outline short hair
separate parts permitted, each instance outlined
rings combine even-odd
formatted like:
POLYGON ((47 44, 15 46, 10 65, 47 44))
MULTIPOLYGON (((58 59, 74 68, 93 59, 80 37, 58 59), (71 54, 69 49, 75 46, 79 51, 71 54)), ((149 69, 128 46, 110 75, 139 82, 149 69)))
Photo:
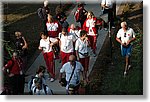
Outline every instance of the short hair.
POLYGON ((41 72, 45 72, 45 69, 47 69, 43 66, 39 66, 39 67, 36 73, 39 74, 41 72))
POLYGON ((17 31, 15 32, 15 36, 21 36, 23 34, 21 32, 17 31))
POLYGON ((82 29, 80 33, 80 37, 81 37, 87 34, 87 31, 83 30, 82 29))
POLYGON ((125 26, 123 25, 127 26, 127 24, 124 20, 124 22, 121 22, 121 27, 125 26))
POLYGON ((66 28, 64 26, 62 29, 63 32, 68 32, 66 28))
POLYGON ((95 17, 93 12, 92 11, 88 11, 87 15, 87 19, 91 14, 92 18, 95 17))
POLYGON ((18 52, 16 51, 13 52, 13 57, 18 57, 18 52))
POLYGON ((49 36, 44 32, 40 32, 40 36, 44 35, 45 36, 49 36))

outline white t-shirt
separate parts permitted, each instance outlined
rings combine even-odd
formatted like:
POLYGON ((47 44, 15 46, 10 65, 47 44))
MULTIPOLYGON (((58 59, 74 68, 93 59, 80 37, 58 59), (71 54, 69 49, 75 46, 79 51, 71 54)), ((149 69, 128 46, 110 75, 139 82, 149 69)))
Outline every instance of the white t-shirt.
POLYGON ((130 40, 133 38, 135 38, 135 33, 132 28, 128 28, 126 32, 124 32, 125 31, 121 28, 118 32, 117 34, 117 38, 121 38, 122 43, 127 43, 129 39, 130 40), (126 37, 124 36, 125 34, 126 33, 126 37))
POLYGON ((77 40, 80 36, 80 34, 81 30, 73 30, 71 28, 69 33, 73 34, 76 38, 77 40))
MULTIPOLYGON (((104 5, 105 3, 107 7, 112 8, 113 6, 113 0, 102 0, 101 4, 104 5)), ((104 8, 107 9, 109 8, 104 8)))
POLYGON ((83 41, 80 38, 77 39, 76 43, 75 43, 75 50, 79 52, 79 58, 85 58, 85 56, 81 55, 85 53, 88 53, 88 42, 85 40, 83 41), (81 54, 81 53, 83 53, 81 54))
MULTIPOLYGON (((84 70, 82 65, 81 64, 81 63, 76 61, 76 67, 74 71, 73 75, 69 84, 77 85, 77 83, 76 82, 80 80, 80 72, 84 70)), ((68 62, 64 64, 60 70, 60 73, 64 73, 65 71, 66 77, 66 81, 69 81, 71 74, 73 70, 72 66, 71 66, 70 62, 68 62)))
POLYGON ((93 30, 92 27, 95 27, 95 24, 94 24, 96 21, 92 19, 88 19, 86 22, 86 27, 89 27, 88 35, 95 35, 93 30))
POLYGON ((61 43, 61 51, 65 53, 69 53, 74 51, 73 42, 77 41, 76 40, 76 37, 73 35, 69 33, 67 34, 69 35, 64 36, 64 35, 60 33, 59 36, 61 43))
POLYGON ((47 31, 57 31, 58 29, 58 23, 54 22, 50 23, 48 22, 46 23, 47 29, 47 31))
POLYGON ((43 49, 44 54, 45 53, 50 52, 52 51, 52 47, 50 46, 50 42, 54 43, 55 42, 58 40, 55 38, 53 38, 47 37, 46 41, 42 39, 40 41, 40 47, 44 48, 43 49))

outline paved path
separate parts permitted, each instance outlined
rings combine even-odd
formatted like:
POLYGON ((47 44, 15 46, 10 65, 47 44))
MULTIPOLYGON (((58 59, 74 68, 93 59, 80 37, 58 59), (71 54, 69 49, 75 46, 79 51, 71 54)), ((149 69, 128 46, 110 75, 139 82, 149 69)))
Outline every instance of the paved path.
MULTIPOLYGON (((30 75, 26 77, 26 81, 27 83, 30 79, 32 75, 33 76, 35 73, 38 67, 38 66, 42 65, 46 66, 45 63, 42 53, 40 53, 40 54, 36 59, 32 65, 30 67, 26 73, 26 75, 30 75)), ((50 82, 48 79, 46 82, 49 87, 53 90, 54 94, 65 94, 66 92, 65 87, 61 87, 58 81, 58 80, 53 81, 55 82, 50 82)), ((100 51, 102 46, 107 34, 107 32, 103 30, 99 30, 99 31, 98 35, 99 34, 97 42, 97 53, 96 51, 97 55, 100 51)), ((96 17, 98 17, 100 14, 100 10, 101 12, 99 4, 87 4, 86 6, 85 4, 85 8, 88 12, 88 10, 93 11, 96 17)), ((73 14, 76 9, 76 7, 75 7, 70 14, 67 19, 67 21, 70 23, 68 24, 75 23, 74 20, 73 14)), ((55 61, 56 67, 56 78, 58 78, 60 67, 61 63, 58 63, 61 61, 57 60, 55 61)), ((91 56, 90 61, 90 68, 89 73, 91 72, 94 64, 97 58, 98 57, 95 57, 91 56)), ((27 84, 25 84, 25 92, 28 92, 27 88, 27 84)), ((48 75, 45 76, 48 77, 48 75)))

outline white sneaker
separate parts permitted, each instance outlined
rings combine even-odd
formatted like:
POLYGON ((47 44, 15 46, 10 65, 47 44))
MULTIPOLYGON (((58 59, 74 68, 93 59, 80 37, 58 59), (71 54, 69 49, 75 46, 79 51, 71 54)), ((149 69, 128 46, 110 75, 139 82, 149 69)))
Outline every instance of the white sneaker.
POLYGON ((98 55, 94 54, 93 53, 93 57, 96 57, 98 55))
POLYGON ((128 65, 128 71, 131 67, 131 65, 128 65))
POLYGON ((54 80, 54 78, 50 78, 50 81, 53 82, 54 80))
POLYGON ((113 30, 115 27, 116 26, 112 26, 113 30))
POLYGON ((127 72, 124 72, 124 78, 126 76, 127 72))

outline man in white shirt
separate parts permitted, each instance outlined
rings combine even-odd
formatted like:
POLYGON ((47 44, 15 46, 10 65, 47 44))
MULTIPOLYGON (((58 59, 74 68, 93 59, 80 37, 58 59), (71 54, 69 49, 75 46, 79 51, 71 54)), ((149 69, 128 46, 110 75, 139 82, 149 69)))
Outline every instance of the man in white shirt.
POLYGON ((69 33, 68 33, 66 28, 63 28, 62 31, 63 32, 59 34, 60 44, 60 52, 61 50, 60 54, 61 54, 62 65, 67 62, 68 62, 69 56, 74 53, 74 48, 73 44, 76 40, 76 37, 73 35, 69 33))
MULTIPOLYGON (((62 78, 63 74, 64 73, 65 73, 67 84, 66 89, 68 94, 68 86, 71 84, 77 87, 79 85, 80 81, 80 75, 82 75, 83 80, 85 78, 84 75, 83 71, 83 67, 80 62, 76 61, 76 57, 74 55, 70 55, 69 58, 69 62, 65 63, 60 70, 60 80, 62 78), (73 73, 72 77, 71 76, 72 72, 73 72, 73 73), (70 81, 69 83, 69 79, 71 80, 70 81), (74 68, 74 73, 73 71, 74 68), (70 77, 72 78, 70 79, 71 78, 70 77)), ((78 91, 78 88, 76 88, 76 91, 78 91)))
POLYGON ((127 23, 126 22, 122 22, 121 25, 122 28, 119 30, 117 34, 116 39, 121 45, 121 52, 122 56, 126 57, 125 58, 126 66, 125 65, 124 77, 127 73, 127 70, 131 67, 130 62, 131 50, 132 46, 131 41, 132 43, 135 39, 135 34, 132 28, 127 27, 127 23))

